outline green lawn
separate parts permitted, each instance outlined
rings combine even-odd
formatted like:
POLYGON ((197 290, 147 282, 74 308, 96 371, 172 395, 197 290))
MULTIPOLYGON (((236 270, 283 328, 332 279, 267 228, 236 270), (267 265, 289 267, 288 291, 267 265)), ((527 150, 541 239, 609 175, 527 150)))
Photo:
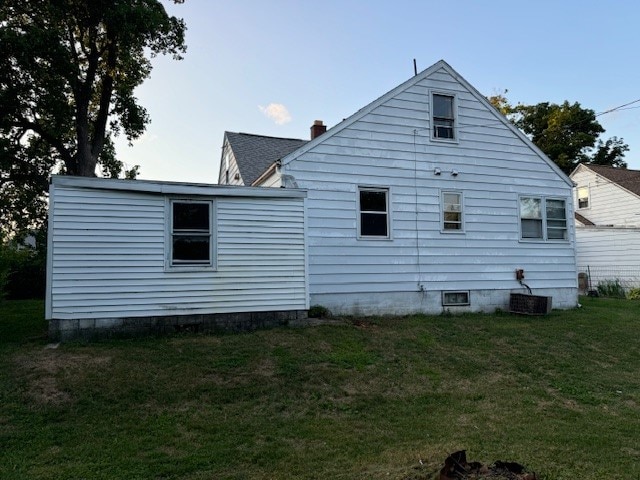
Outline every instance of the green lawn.
POLYGON ((361 319, 344 325, 272 330, 239 335, 183 336, 64 345, 47 349, 41 302, 0 302, 0 479, 433 479, 448 453, 465 448, 470 459, 489 463, 496 460, 516 461, 537 472, 540 479, 640 479, 640 302, 585 297, 581 309, 538 317, 513 316, 509 314, 361 319))

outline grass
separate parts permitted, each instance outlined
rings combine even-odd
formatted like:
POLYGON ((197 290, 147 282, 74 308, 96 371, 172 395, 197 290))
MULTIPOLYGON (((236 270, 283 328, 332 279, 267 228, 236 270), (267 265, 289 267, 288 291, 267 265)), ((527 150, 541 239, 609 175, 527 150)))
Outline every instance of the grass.
POLYGON ((498 460, 522 462, 542 479, 639 479, 640 471, 640 302, 584 297, 582 309, 553 313, 546 317, 521 317, 508 314, 360 319, 353 323, 297 329, 284 328, 239 335, 201 336, 190 335, 46 347, 41 302, 7 302, 0 304, 0 479, 433 479, 448 453, 466 448, 469 459, 488 463, 498 460))

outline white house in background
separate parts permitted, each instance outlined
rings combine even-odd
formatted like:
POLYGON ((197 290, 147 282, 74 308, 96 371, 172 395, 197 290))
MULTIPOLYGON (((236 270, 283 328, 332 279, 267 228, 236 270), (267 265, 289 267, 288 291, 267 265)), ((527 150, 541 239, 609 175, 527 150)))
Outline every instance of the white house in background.
POLYGON ((308 307, 304 204, 306 193, 300 190, 241 188, 212 185, 54 176, 50 188, 46 312, 51 337, 64 340, 126 333, 175 331, 186 328, 194 330, 226 329, 237 330, 284 323, 305 316, 308 307))
POLYGON ((307 239, 310 301, 342 314, 398 314, 421 311, 435 313, 450 309, 478 311, 507 308, 511 292, 523 292, 523 287, 516 279, 515 270, 524 269, 525 281, 536 294, 552 296, 554 307, 567 308, 577 305, 577 289, 571 180, 530 141, 487 102, 483 96, 444 61, 440 61, 364 107, 326 132, 321 122, 314 123, 310 142, 290 143, 278 159, 263 153, 260 143, 264 139, 266 152, 272 138, 252 136, 252 151, 245 159, 237 148, 237 139, 247 135, 226 132, 219 182, 261 186, 296 186, 307 190, 307 239), (242 164, 261 165, 262 171, 245 178, 242 164))
POLYGON ((625 287, 640 287, 640 171, 593 165, 580 165, 569 175, 575 184, 574 190, 576 213, 576 250, 578 270, 582 273, 591 273, 591 287, 595 288, 599 282, 619 280, 625 287))

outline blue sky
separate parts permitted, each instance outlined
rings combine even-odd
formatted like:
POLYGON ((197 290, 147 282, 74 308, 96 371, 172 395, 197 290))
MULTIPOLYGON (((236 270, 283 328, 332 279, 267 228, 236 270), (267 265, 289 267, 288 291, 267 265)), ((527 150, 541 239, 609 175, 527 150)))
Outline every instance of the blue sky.
MULTIPOLYGON (((513 103, 576 102, 599 113, 640 98, 640 27, 640 1, 482 1, 344 0, 340 1, 246 0, 228 1, 188 0, 180 6, 166 1, 167 11, 186 20, 188 50, 182 62, 158 56, 151 76, 136 93, 142 105, 147 108, 152 120, 144 136, 128 148, 125 139, 117 141, 118 156, 128 165, 140 164, 142 179, 216 183, 224 130, 306 139, 313 120, 322 119, 329 128, 412 76, 414 57, 420 71, 443 58, 483 94, 490 95, 508 88, 508 97, 513 103)), ((631 147, 625 158, 630 168, 640 169, 640 108, 630 108, 597 117, 606 130, 602 137, 621 136, 631 147)))

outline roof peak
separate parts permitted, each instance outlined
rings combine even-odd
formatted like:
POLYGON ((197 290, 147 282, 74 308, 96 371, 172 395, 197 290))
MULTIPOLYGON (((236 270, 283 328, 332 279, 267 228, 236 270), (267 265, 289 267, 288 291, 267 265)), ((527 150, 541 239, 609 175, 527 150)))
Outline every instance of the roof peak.
POLYGON ((226 134, 245 135, 248 136, 264 138, 280 140, 304 141, 308 141, 300 138, 285 137, 281 137, 268 135, 264 135, 245 132, 239 132, 225 131, 225 135, 226 134))

